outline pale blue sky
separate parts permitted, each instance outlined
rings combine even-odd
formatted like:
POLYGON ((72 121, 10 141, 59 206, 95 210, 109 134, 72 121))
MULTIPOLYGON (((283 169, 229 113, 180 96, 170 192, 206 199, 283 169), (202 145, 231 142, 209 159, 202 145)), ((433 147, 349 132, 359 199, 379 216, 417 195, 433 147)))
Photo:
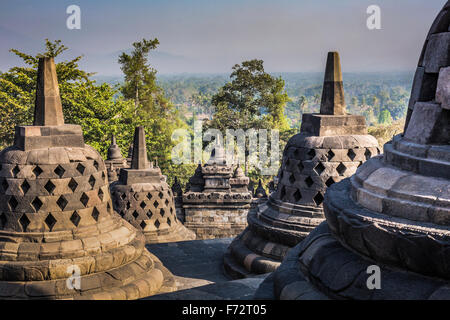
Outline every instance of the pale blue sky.
POLYGON ((102 75, 116 75, 121 73, 116 58, 121 51, 130 48, 132 42, 145 38, 158 38, 161 43, 156 53, 151 55, 151 62, 161 74, 191 72, 205 73, 229 72, 233 64, 252 58, 264 59, 267 70, 273 72, 323 71, 326 53, 337 49, 341 55, 343 70, 349 72, 366 71, 411 70, 415 68, 424 40, 433 20, 446 1, 442 0, 263 0, 103 0, 38 0, 0 0, 0 70, 5 70, 19 62, 7 49, 15 48, 34 53, 42 51, 44 38, 59 39, 71 49, 65 57, 84 54, 82 66, 89 71, 95 71, 102 75), (366 8, 372 4, 381 6, 382 30, 369 31, 366 27, 366 8), (81 30, 67 30, 66 25, 66 7, 72 4, 80 5, 81 11, 81 30))

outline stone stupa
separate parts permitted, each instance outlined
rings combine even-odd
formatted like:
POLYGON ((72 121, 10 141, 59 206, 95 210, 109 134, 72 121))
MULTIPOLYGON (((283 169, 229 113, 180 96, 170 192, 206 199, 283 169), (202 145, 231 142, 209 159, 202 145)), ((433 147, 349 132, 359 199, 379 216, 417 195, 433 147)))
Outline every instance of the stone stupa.
POLYGON ((166 182, 159 167, 155 167, 148 159, 145 138, 144 127, 137 127, 134 134, 134 138, 131 168, 122 168, 120 172, 119 180, 111 185, 111 191, 113 198, 114 209, 126 220, 138 229, 143 231, 146 238, 147 243, 158 243, 191 240, 195 240, 195 234, 184 227, 182 223, 177 219, 175 208, 173 192, 166 182))
POLYGON ((144 236, 113 211, 104 161, 97 151, 84 143, 81 126, 64 123, 55 65, 53 58, 39 58, 34 121, 32 126, 16 126, 14 145, 0 151, 0 298, 7 299, 135 299, 174 289, 174 279, 157 258, 146 250, 144 236))
POLYGON ((105 161, 105 165, 107 169, 108 177, 109 182, 111 183, 118 180, 118 177, 120 173, 120 168, 128 168, 127 160, 123 157, 120 149, 116 142, 116 139, 114 135, 112 135, 111 140, 111 144, 107 152, 107 158, 105 161))
MULTIPOLYGON (((360 167, 355 175, 330 187, 326 193, 324 205, 326 220, 299 245, 293 248, 273 276, 272 289, 276 298, 283 299, 428 299, 450 299, 450 66, 450 0, 433 23, 424 45, 415 76, 404 133, 396 136, 384 146, 384 155, 373 158, 360 167)), ((256 295, 264 297, 263 288, 269 289, 268 280, 256 295)))
POLYGON ((183 206, 185 218, 185 226, 192 230, 196 233, 198 239, 206 239, 234 237, 245 229, 246 225, 246 218, 252 199, 251 193, 248 190, 249 178, 245 176, 242 170, 239 166, 233 171, 233 166, 227 164, 224 150, 222 146, 218 145, 212 151, 211 156, 207 163, 203 166, 199 164, 194 174, 189 181, 189 191, 183 194, 183 206))
POLYGON ((277 180, 277 189, 269 196, 268 200, 261 203, 248 213, 248 228, 231 243, 224 257, 224 264, 227 274, 233 278, 240 278, 274 271, 280 264, 288 250, 304 239, 308 234, 324 220, 322 205, 326 189, 333 184, 354 174, 358 166, 371 157, 380 153, 377 141, 373 136, 368 135, 364 117, 346 113, 341 69, 338 52, 328 52, 321 105, 319 114, 303 114, 301 132, 290 139, 284 149, 282 164, 277 180))

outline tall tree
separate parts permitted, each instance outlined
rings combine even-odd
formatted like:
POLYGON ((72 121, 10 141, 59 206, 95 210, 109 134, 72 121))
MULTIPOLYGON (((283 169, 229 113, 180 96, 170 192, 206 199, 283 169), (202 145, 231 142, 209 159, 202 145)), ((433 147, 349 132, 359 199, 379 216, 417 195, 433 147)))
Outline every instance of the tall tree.
POLYGON ((151 104, 153 101, 151 94, 159 89, 156 84, 156 70, 151 67, 148 62, 148 57, 150 50, 155 50, 160 41, 156 38, 152 40, 148 40, 144 39, 139 42, 135 42, 132 44, 134 48, 130 54, 123 52, 119 57, 118 61, 125 76, 125 83, 122 88, 122 92, 125 97, 129 99, 133 99, 135 104, 135 114, 140 105, 141 101, 147 99, 147 101, 142 101, 151 104))

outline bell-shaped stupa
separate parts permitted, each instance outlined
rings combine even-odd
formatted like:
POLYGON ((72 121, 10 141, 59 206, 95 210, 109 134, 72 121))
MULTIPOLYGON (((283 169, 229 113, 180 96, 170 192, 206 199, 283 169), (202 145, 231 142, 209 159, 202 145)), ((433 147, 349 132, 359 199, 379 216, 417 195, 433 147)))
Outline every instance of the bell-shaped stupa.
POLYGON ((333 184, 354 174, 358 166, 371 157, 380 154, 377 141, 373 136, 368 135, 364 117, 345 113, 345 106, 342 75, 338 52, 328 52, 321 104, 319 114, 303 114, 302 119, 301 132, 290 139, 284 149, 281 169, 277 178, 277 188, 266 201, 259 203, 257 207, 248 213, 248 228, 233 241, 224 257, 225 270, 232 278, 240 278, 273 271, 278 267, 288 250, 304 239, 308 234, 324 220, 322 205, 326 189, 333 184))
POLYGON ((146 250, 144 236, 113 211, 104 161, 96 150, 84 143, 81 127, 77 125, 64 124, 62 108, 55 66, 53 58, 40 58, 38 68, 34 125, 16 127, 14 146, 0 151, 0 297, 6 299, 136 299, 174 288, 174 279, 157 258, 146 250))
POLYGON ((109 182, 111 183, 117 180, 120 173, 120 168, 128 168, 127 160, 122 156, 121 151, 119 147, 116 142, 116 139, 114 135, 112 135, 111 140, 111 144, 107 152, 107 159, 105 160, 105 164, 107 169, 108 177, 109 182))
POLYGON ((446 3, 433 24, 427 37, 415 76, 404 133, 396 136, 384 146, 384 155, 372 158, 359 168, 355 175, 330 187, 326 194, 324 204, 326 220, 299 245, 293 248, 273 276, 273 290, 276 298, 287 299, 331 298, 338 299, 450 299, 450 104, 450 2, 446 3))
POLYGON ((147 243, 156 243, 182 241, 195 239, 195 234, 191 231, 185 228, 177 218, 175 207, 173 192, 166 182, 159 167, 155 167, 149 162, 147 153, 144 128, 142 127, 136 127, 134 136, 133 150, 131 164, 131 168, 121 168, 120 173, 119 180, 111 185, 111 192, 113 196, 114 209, 126 220, 144 233, 147 243))

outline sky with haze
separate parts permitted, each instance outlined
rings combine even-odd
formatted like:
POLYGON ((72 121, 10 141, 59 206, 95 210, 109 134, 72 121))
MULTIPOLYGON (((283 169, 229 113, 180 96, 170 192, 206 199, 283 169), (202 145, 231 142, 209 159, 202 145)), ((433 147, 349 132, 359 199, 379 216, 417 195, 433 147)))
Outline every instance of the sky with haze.
POLYGON ((14 48, 34 54, 44 50, 44 38, 59 39, 70 49, 60 58, 68 59, 81 54, 85 55, 80 64, 85 70, 103 75, 121 75, 117 59, 120 52, 130 49, 133 42, 146 38, 158 38, 160 42, 158 49, 150 54, 150 62, 160 74, 183 73, 230 73, 232 66, 245 60, 256 58, 265 60, 265 69, 270 72, 323 72, 327 51, 340 51, 343 72, 410 71, 415 69, 424 40, 434 19, 447 0, 229 0, 57 0, 0 0, 0 70, 5 71, 11 67, 20 64, 20 60, 7 50, 14 48), (81 30, 69 30, 66 26, 66 8, 73 4, 81 7, 81 30), (378 5, 381 9, 381 30, 368 30, 366 23, 368 15, 365 11, 369 5, 378 5))

